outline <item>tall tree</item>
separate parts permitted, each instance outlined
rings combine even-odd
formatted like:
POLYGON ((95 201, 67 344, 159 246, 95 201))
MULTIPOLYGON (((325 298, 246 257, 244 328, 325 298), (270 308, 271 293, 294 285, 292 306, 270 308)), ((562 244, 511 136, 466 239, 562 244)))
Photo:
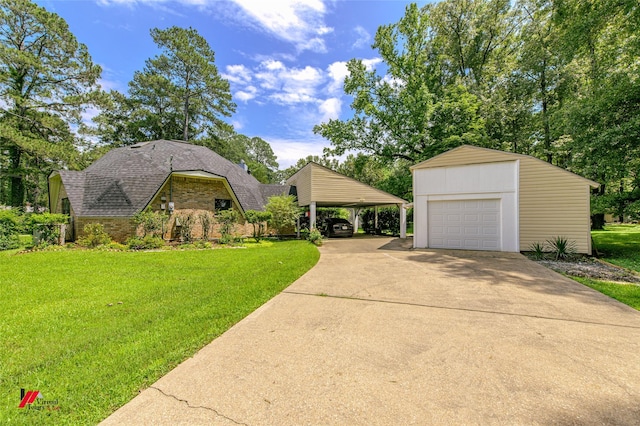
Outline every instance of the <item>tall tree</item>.
MULTIPOLYGON (((39 180, 49 172, 52 162, 60 163, 71 160, 76 153, 74 135, 70 130, 70 125, 79 125, 82 111, 99 100, 99 88, 96 82, 102 70, 93 63, 85 45, 78 42, 62 18, 26 0, 0 0, 0 98, 2 102, 0 113, 0 146, 8 159, 8 169, 2 173, 2 179, 8 179, 10 188, 9 203, 14 206, 22 206, 25 200, 25 182, 31 174, 37 181, 33 184, 37 189, 39 180)), ((36 193, 31 200, 37 203, 36 193)))
POLYGON ((161 54, 147 61, 145 68, 139 75, 136 87, 153 89, 157 87, 168 92, 167 96, 174 104, 175 110, 180 112, 182 120, 182 140, 187 141, 208 126, 218 127, 226 125, 221 118, 230 116, 235 110, 235 105, 232 101, 229 83, 219 75, 215 62, 215 54, 205 39, 193 28, 184 29, 175 26, 164 30, 152 29, 151 34, 154 41, 162 50, 161 54))
POLYGON ((407 6, 405 14, 397 24, 382 26, 377 31, 373 48, 377 50, 387 68, 386 74, 380 75, 374 70, 368 70, 362 61, 353 59, 347 63, 349 74, 345 80, 344 89, 346 94, 353 96, 352 108, 355 116, 348 120, 332 120, 314 127, 314 131, 331 141, 334 153, 340 155, 349 150, 360 150, 391 162, 400 159, 416 162, 465 143, 479 145, 486 143, 483 121, 478 113, 480 102, 465 86, 455 79, 447 84, 442 57, 434 42, 434 34, 429 8, 421 10, 414 4, 407 6))

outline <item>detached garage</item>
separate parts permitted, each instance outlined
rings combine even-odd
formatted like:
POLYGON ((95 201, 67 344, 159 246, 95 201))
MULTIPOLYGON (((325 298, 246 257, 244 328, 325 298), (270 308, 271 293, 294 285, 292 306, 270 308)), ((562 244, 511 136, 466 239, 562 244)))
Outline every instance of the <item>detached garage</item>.
POLYGON ((591 255, 590 217, 590 187, 599 187, 597 183, 530 156, 464 145, 418 164, 412 167, 414 204, 414 248, 436 248, 505 251, 513 252, 527 251, 532 243, 562 236, 576 242, 578 252, 591 255))

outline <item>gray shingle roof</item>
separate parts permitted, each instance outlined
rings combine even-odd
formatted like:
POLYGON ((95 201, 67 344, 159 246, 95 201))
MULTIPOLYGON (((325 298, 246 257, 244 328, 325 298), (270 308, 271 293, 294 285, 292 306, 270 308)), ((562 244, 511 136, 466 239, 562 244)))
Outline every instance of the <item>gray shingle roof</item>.
POLYGON ((289 193, 290 187, 286 185, 263 185, 238 165, 224 158, 205 147, 177 141, 159 140, 139 143, 131 146, 113 149, 82 172, 61 171, 59 172, 76 216, 128 217, 145 208, 173 172, 202 171, 225 178, 244 210, 263 210, 269 196, 289 193))

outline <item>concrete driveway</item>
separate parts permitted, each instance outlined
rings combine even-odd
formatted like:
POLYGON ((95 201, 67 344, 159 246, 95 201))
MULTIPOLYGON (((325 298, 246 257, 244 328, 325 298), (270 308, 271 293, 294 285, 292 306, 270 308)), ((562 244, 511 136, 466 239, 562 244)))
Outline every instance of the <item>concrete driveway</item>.
POLYGON ((640 424, 640 313, 515 254, 435 250, 407 250, 411 242, 379 237, 331 240, 322 247, 320 263, 291 286, 113 414, 103 424, 244 424, 248 425, 357 424, 640 424))

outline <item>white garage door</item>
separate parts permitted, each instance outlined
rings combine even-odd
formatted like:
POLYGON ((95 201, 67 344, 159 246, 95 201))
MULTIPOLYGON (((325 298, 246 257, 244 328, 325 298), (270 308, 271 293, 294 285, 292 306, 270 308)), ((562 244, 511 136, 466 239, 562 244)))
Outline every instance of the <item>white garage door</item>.
POLYGON ((479 200, 428 201, 428 243, 430 248, 441 248, 479 250, 500 250, 500 199, 483 199, 479 200))

